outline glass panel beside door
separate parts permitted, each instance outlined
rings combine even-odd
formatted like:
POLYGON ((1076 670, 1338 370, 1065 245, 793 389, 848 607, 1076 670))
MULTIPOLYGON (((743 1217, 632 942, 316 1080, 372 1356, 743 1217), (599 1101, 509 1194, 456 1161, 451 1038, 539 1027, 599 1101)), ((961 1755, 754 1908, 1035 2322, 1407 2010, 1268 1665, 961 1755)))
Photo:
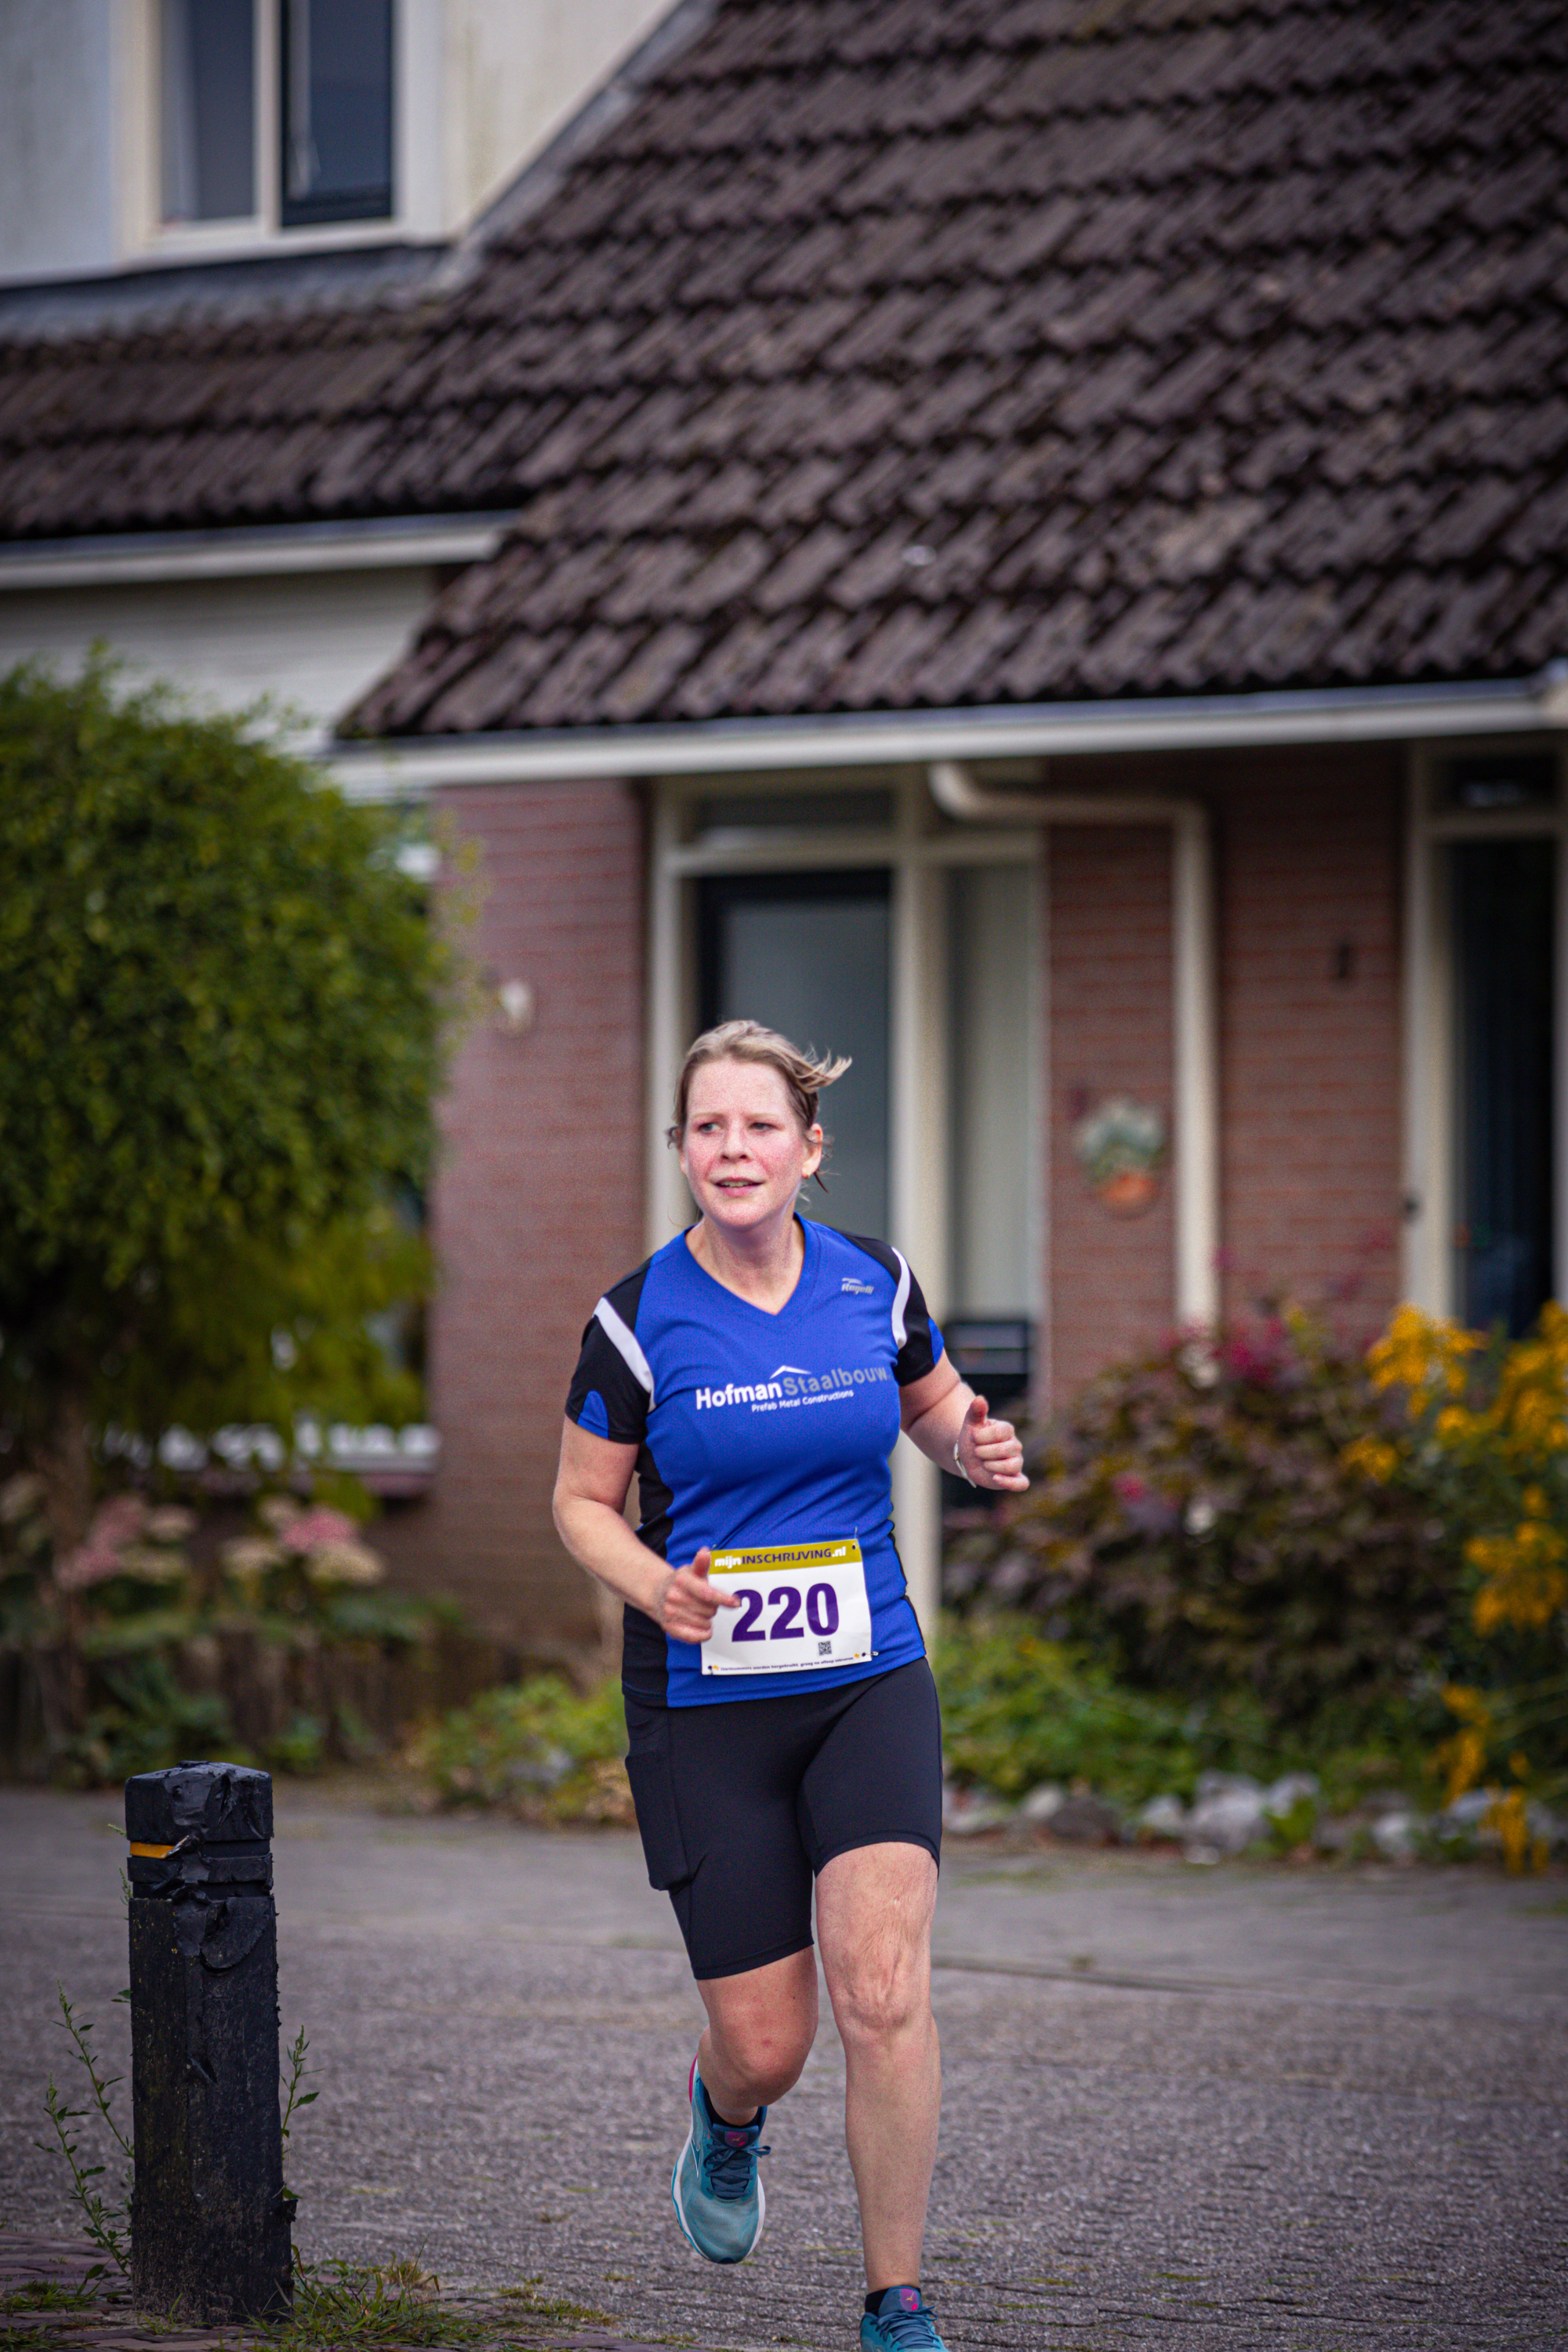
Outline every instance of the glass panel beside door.
POLYGON ((1502 1326, 1514 1337, 1528 1328, 1551 1293, 1552 1280, 1554 934, 1557 843, 1550 837, 1458 841, 1451 850, 1450 880, 1457 987, 1457 1185, 1456 1286, 1461 1319, 1477 1328, 1502 1326))
POLYGON ((704 1029, 725 1018, 748 1017, 777 1029, 800 1045, 852 1055, 854 1066, 823 1100, 822 1118, 833 1144, 824 1172, 829 1190, 809 1186, 801 1208, 838 1230, 884 1236, 889 1219, 889 877, 886 869, 703 877, 697 893, 699 1020, 704 1029))

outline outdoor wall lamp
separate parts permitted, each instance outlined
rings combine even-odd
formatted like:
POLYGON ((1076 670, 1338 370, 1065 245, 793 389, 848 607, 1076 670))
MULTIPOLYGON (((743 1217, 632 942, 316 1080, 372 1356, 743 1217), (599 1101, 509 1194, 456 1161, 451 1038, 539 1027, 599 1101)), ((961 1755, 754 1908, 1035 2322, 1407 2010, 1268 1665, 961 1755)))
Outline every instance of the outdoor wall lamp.
POLYGON ((536 1011, 535 992, 531 983, 520 978, 509 978, 499 984, 496 993, 504 1027, 513 1034, 522 1034, 532 1027, 536 1011))

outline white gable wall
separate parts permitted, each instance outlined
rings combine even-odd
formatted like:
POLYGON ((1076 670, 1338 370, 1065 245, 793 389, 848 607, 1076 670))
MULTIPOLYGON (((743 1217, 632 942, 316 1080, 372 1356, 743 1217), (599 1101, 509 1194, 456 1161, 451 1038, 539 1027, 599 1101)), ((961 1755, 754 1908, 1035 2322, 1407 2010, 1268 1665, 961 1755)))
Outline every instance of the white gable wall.
POLYGON ((0 0, 0 274, 8 279, 106 270, 117 265, 117 47, 111 16, 115 0, 0 0))
POLYGON ((561 130, 591 93, 668 12, 670 0, 466 0, 445 9, 446 218, 453 226, 471 219, 497 197, 522 163, 561 130))
POLYGON ((35 655, 73 673, 95 639, 104 640, 133 676, 172 679, 199 702, 237 709, 266 693, 298 709, 314 730, 331 723, 400 656, 435 593, 437 578, 429 567, 399 566, 306 574, 148 582, 79 588, 11 590, 0 594, 0 671, 35 655))

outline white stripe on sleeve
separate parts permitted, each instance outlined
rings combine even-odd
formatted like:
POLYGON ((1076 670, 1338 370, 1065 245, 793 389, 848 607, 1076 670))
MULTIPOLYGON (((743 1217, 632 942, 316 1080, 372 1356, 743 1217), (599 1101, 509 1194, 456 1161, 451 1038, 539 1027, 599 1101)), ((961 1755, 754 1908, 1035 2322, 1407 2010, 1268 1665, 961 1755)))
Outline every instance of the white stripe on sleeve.
POLYGON ((910 1268, 900 1252, 895 1247, 892 1251, 900 1266, 900 1276, 892 1308, 892 1333, 897 1349, 902 1350, 908 1338, 905 1313, 912 1281, 910 1268))
POLYGON ((640 1386, 646 1391, 651 1407, 655 1401, 653 1375, 647 1358, 633 1331, 606 1298, 601 1297, 595 1309, 595 1318, 640 1386))

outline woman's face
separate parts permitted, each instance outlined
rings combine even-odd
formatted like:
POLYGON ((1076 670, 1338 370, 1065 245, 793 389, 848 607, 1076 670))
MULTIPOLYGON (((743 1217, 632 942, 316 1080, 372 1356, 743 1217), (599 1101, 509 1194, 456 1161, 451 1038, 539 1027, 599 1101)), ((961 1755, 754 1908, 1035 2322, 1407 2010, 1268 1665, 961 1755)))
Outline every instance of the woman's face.
POLYGON ((698 1208, 710 1223, 738 1234, 791 1216, 801 1183, 814 1172, 822 1156, 821 1127, 804 1131, 782 1075, 769 1065, 721 1060, 701 1064, 692 1076, 679 1160, 698 1208))

